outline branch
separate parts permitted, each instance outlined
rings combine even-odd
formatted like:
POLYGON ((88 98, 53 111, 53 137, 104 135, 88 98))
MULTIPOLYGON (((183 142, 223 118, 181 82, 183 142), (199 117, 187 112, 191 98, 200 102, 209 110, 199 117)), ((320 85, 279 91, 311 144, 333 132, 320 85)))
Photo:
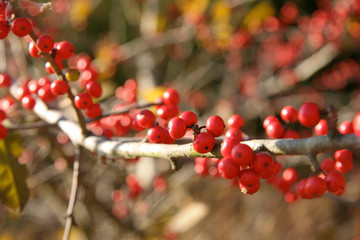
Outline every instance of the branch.
MULTIPOLYGON (((63 116, 61 112, 56 110, 50 110, 42 101, 38 100, 35 106, 34 111, 39 117, 50 124, 57 124, 64 133, 68 135, 73 144, 81 146, 101 156, 129 158, 140 157, 138 156, 172 159, 183 158, 208 157, 215 158, 221 158, 220 147, 220 142, 216 145, 212 152, 204 154, 197 153, 192 147, 192 143, 180 144, 154 144, 141 142, 141 138, 127 138, 109 139, 99 136, 84 136, 79 125, 75 122, 70 120, 63 116)), ((263 139, 243 141, 243 143, 247 144, 255 151, 265 150, 275 155, 308 155, 309 152, 316 154, 320 152, 325 152, 330 150, 360 148, 360 139, 353 134, 347 135, 339 135, 332 138, 325 136, 318 136, 309 138, 297 139, 263 139)))
POLYGON ((76 199, 78 186, 79 165, 79 163, 81 155, 81 150, 78 146, 76 149, 75 158, 73 166, 73 172, 71 189, 69 198, 68 207, 66 213, 66 219, 63 237, 62 239, 64 240, 68 240, 69 238, 71 228, 73 220, 73 211, 76 199))

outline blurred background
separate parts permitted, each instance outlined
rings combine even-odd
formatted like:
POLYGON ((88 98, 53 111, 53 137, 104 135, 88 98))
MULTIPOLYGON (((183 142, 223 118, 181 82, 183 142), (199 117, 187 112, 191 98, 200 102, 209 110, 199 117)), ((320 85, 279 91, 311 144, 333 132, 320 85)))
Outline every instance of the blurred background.
MULTIPOLYGON (((338 110, 339 123, 352 119, 360 109, 359 84, 360 0, 279 1, 233 0, 69 0, 40 1, 20 0, 15 3, 19 11, 33 20, 34 32, 49 34, 57 41, 67 40, 74 44, 76 53, 67 63, 67 67, 75 66, 80 58, 88 57, 105 91, 99 102, 108 109, 128 102, 124 84, 132 77, 137 81, 136 98, 139 103, 154 102, 168 86, 177 89, 182 97, 180 107, 182 111, 191 110, 198 114, 203 123, 208 116, 216 114, 226 119, 234 113, 240 114, 245 120, 243 131, 252 138, 266 138, 261 123, 267 115, 277 115, 286 104, 297 108, 305 101, 315 102, 323 109, 332 103, 338 110)), ((70 240, 103 239, 192 239, 196 240, 229 239, 360 239, 360 177, 357 158, 353 170, 346 175, 348 182, 343 198, 325 196, 319 199, 289 202, 280 191, 265 182, 255 195, 244 195, 237 186, 226 180, 211 176, 211 168, 215 164, 208 159, 210 168, 205 171, 195 167, 193 159, 182 159, 180 169, 173 173, 167 160, 143 158, 133 160, 115 159, 103 162, 88 152, 80 167, 80 186, 74 212, 75 223, 70 240)), ((28 183, 31 197, 21 215, 6 210, 0 211, 0 240, 61 239, 71 183, 73 148, 67 137, 56 129, 41 128, 22 132, 24 150, 18 161, 27 166, 29 172, 28 183)), ((39 78, 45 75, 44 60, 29 58, 27 51, 28 39, 18 41, 10 36, 11 41, 4 41, 5 46, 15 46, 22 51, 30 78, 39 78)), ((303 156, 281 156, 276 159, 285 167, 295 167, 303 178, 310 175, 308 160, 303 156)), ((299 131, 301 138, 313 135, 313 129, 303 129, 296 124, 292 127, 299 131)), ((8 67, 12 67, 12 57, 7 57, 8 67)))

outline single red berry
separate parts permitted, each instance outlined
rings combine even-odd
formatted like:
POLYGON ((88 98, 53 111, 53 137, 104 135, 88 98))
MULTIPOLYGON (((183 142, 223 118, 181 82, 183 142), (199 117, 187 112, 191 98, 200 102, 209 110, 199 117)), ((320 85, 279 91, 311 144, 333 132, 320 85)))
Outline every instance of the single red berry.
POLYGON ((16 94, 18 99, 20 100, 25 96, 30 95, 30 92, 27 86, 28 85, 24 85, 22 86, 18 88, 17 87, 16 94))
POLYGON ((179 111, 179 107, 177 105, 169 104, 168 104, 160 106, 157 110, 157 115, 161 118, 167 120, 172 118, 178 115, 179 111))
POLYGON ((302 197, 304 199, 309 199, 313 198, 309 193, 305 192, 305 186, 307 182, 308 178, 303 178, 305 179, 302 179, 297 183, 296 190, 300 197, 302 197))
POLYGON ((168 90, 167 88, 163 94, 163 100, 165 104, 175 104, 175 105, 179 103, 180 99, 179 93, 174 89, 170 88, 168 88, 168 90))
POLYGON ((325 180, 317 176, 313 176, 313 177, 308 178, 304 187, 304 190, 305 194, 311 196, 311 198, 315 198, 320 197, 325 193, 327 189, 326 185, 325 180))
POLYGON ((165 178, 163 177, 159 176, 155 178, 154 177, 153 183, 152 185, 155 192, 159 192, 160 193, 164 192, 167 188, 167 183, 165 178))
POLYGON ((74 53, 75 52, 74 47, 70 42, 66 41, 62 41, 58 43, 56 43, 56 50, 57 48, 56 54, 56 58, 61 59, 67 59, 71 57, 74 53))
POLYGON ((29 49, 28 47, 29 53, 32 57, 39 58, 41 57, 40 52, 38 48, 34 42, 30 42, 29 45, 29 49))
POLYGON ((0 73, 0 87, 4 87, 6 88, 10 87, 10 86, 12 82, 12 80, 10 76, 6 73, 0 73))
POLYGON ((206 153, 211 151, 214 147, 216 142, 214 137, 210 134, 206 132, 202 132, 202 133, 197 134, 193 141, 193 149, 199 153, 206 153))
POLYGON ((353 161, 353 153, 350 151, 346 149, 341 149, 343 150, 337 150, 334 155, 335 160, 338 161, 353 161))
POLYGON ((58 79, 58 80, 53 81, 50 86, 50 88, 53 94, 57 96, 63 95, 67 93, 69 89, 69 88, 66 82, 62 80, 58 79))
POLYGON ((84 109, 88 108, 93 104, 91 96, 86 92, 82 92, 75 96, 74 100, 75 106, 79 109, 84 109))
POLYGON ((340 161, 335 161, 335 170, 337 170, 343 173, 347 173, 353 169, 353 161, 350 160, 345 158, 340 161))
POLYGON ((255 156, 253 151, 248 145, 240 143, 238 143, 232 148, 231 153, 231 158, 233 162, 239 165, 244 166, 251 164, 253 161, 255 156))
POLYGON ((137 83, 136 79, 132 78, 130 78, 126 80, 124 84, 125 89, 129 90, 130 91, 136 91, 137 89, 137 83))
POLYGON ((282 138, 286 138, 299 139, 300 137, 298 133, 299 132, 297 132, 294 130, 290 129, 286 129, 282 137, 282 138))
POLYGON ((235 138, 240 141, 242 140, 242 131, 238 128, 231 128, 227 130, 225 134, 225 138, 235 138))
POLYGON ((273 174, 271 175, 276 175, 280 173, 281 173, 282 170, 282 166, 279 162, 275 161, 274 160, 273 167, 273 174))
POLYGON ((288 203, 294 203, 297 199, 298 201, 299 196, 297 192, 293 191, 288 191, 290 192, 286 192, 284 195, 284 200, 288 203))
POLYGON ((314 130, 315 130, 315 134, 320 136, 321 135, 327 135, 328 131, 328 124, 326 120, 325 119, 321 119, 315 127, 314 130))
POLYGON ((2 39, 6 38, 10 30, 10 26, 8 22, 3 19, 0 19, 0 39, 2 39))
POLYGON ((52 37, 48 35, 42 34, 43 35, 39 35, 38 39, 36 40, 36 44, 39 50, 43 52, 48 52, 52 50, 54 45, 54 41, 52 37))
POLYGON ((152 126, 155 122, 156 118, 153 112, 149 110, 145 109, 141 111, 135 116, 137 125, 141 127, 142 128, 148 128, 152 126))
POLYGON ((218 166, 218 170, 221 177, 228 179, 232 179, 238 176, 240 172, 240 169, 238 165, 233 162, 230 158, 223 158, 219 161, 218 166))
POLYGON ((285 106, 281 111, 280 115, 281 115, 282 120, 286 123, 292 123, 297 122, 298 118, 298 112, 294 107, 290 106, 285 106))
POLYGON ((360 137, 360 112, 358 113, 357 113, 353 120, 353 128, 354 134, 358 137, 360 137))
POLYGON ((233 147, 239 143, 238 139, 234 138, 228 138, 224 140, 221 145, 221 153, 223 157, 227 157, 231 158, 232 156, 232 151, 233 147))
POLYGON ((31 109, 29 110, 33 109, 36 103, 36 101, 32 96, 28 95, 26 96, 24 96, 21 100, 22 106, 27 109, 31 109))
POLYGON ((86 87, 87 83, 92 82, 90 81, 95 81, 95 83, 98 79, 98 71, 95 69, 91 67, 85 69, 81 74, 79 81, 79 85, 83 87, 86 87))
POLYGON ((241 171, 238 178, 239 184, 239 186, 242 192, 246 194, 253 194, 259 190, 260 188, 260 178, 254 171, 250 169, 246 169, 241 171))
POLYGON ((91 118, 95 118, 100 116, 102 112, 101 106, 97 103, 96 104, 92 104, 89 108, 85 109, 85 113, 87 117, 91 118))
POLYGON ((345 135, 346 134, 352 134, 354 132, 353 129, 353 123, 350 121, 344 121, 339 125, 338 129, 340 133, 345 135))
POLYGON ((41 86, 49 85, 50 87, 51 82, 49 78, 45 76, 44 76, 38 79, 38 85, 41 86))
POLYGON ((38 94, 37 93, 40 87, 37 80, 34 79, 30 80, 27 84, 28 88, 30 92, 30 93, 34 94, 38 94))
POLYGON ((167 130, 160 126, 154 126, 150 128, 149 129, 147 133, 147 138, 150 142, 155 143, 163 143, 166 141, 168 133, 167 134, 167 130))
POLYGON ((50 85, 52 84, 48 83, 40 87, 37 93, 39 97, 40 98, 45 102, 49 102, 55 99, 57 97, 52 93, 50 85))
POLYGON ((268 118, 267 116, 263 122, 263 128, 266 129, 271 122, 280 122, 278 118, 274 116, 268 116, 268 118))
POLYGON ((244 122, 243 118, 238 114, 234 114, 227 120, 227 124, 228 128, 236 128, 240 129, 243 126, 244 122))
POLYGON ((346 181, 345 177, 344 177, 343 173, 342 173, 338 171, 332 171, 328 173, 329 174, 325 177, 325 181, 327 188, 328 191, 333 193, 345 187, 346 181))
POLYGON ((225 124, 222 118, 216 115, 212 115, 214 116, 209 117, 206 122, 206 128, 207 132, 211 134, 215 137, 221 136, 224 132, 225 128, 225 124))
POLYGON ((31 32, 31 22, 26 18, 22 17, 18 17, 12 22, 11 29, 13 33, 19 37, 23 37, 27 35, 31 32))
POLYGON ((334 170, 335 168, 335 161, 331 158, 326 158, 321 161, 320 166, 322 169, 324 171, 328 173, 334 170))
POLYGON ((8 132, 6 127, 1 124, 0 125, 0 139, 4 139, 7 135, 7 131, 8 132))
POLYGON ((84 54, 83 54, 77 59, 76 63, 76 67, 79 71, 83 71, 89 68, 91 63, 91 59, 88 55, 84 54))
POLYGON ((281 138, 283 135, 285 131, 285 129, 283 125, 278 121, 273 121, 269 123, 266 128, 266 134, 271 138, 281 138))
POLYGON ((86 88, 87 92, 93 97, 98 98, 102 95, 102 89, 101 84, 96 81, 89 81, 88 83, 87 81, 86 88))
POLYGON ((252 165, 254 172, 255 172, 262 178, 267 178, 271 176, 273 172, 273 165, 274 161, 272 157, 270 155, 260 152, 256 154, 255 153, 254 161, 253 159, 252 165))
POLYGON ((285 169, 282 174, 282 178, 287 182, 291 184, 293 184, 298 181, 299 177, 298 172, 293 168, 289 167, 285 169))
POLYGON ((197 123, 198 119, 196 115, 196 114, 191 111, 186 111, 182 113, 181 113, 179 117, 183 119, 184 120, 185 120, 187 126, 192 126, 192 125, 197 123))
POLYGON ((196 158, 195 159, 195 163, 194 168, 195 172, 201 176, 207 176, 208 174, 208 170, 209 166, 208 161, 209 163, 208 158, 198 157, 196 158))
POLYGON ((187 129, 185 120, 179 117, 175 117, 170 120, 168 124, 168 130, 171 137, 175 139, 179 139, 183 137, 186 133, 187 129))
POLYGON ((318 106, 314 103, 310 102, 305 102, 307 103, 302 104, 298 112, 298 117, 300 124, 306 127, 314 127, 320 120, 320 111, 318 106))
POLYGON ((137 131, 140 132, 146 129, 146 128, 140 126, 137 122, 136 118, 137 117, 133 118, 132 123, 132 128, 137 131))

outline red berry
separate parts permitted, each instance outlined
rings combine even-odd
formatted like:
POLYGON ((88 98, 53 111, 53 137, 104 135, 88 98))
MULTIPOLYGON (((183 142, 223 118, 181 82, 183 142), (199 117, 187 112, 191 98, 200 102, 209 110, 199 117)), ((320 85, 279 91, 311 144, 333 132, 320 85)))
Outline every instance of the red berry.
POLYGON ((79 109, 84 109, 88 108, 93 104, 91 96, 86 92, 82 92, 75 96, 74 100, 75 106, 79 109))
POLYGON ((350 121, 346 121, 342 122, 339 126, 338 129, 341 134, 352 134, 354 132, 353 129, 353 123, 350 121))
POLYGON ((10 26, 8 22, 3 19, 0 19, 0 39, 2 39, 6 38, 10 30, 10 26))
POLYGON ((228 138, 224 140, 221 145, 221 153, 223 157, 232 157, 232 151, 233 147, 239 143, 239 141, 235 138, 228 138))
POLYGON ((287 182, 291 184, 293 184, 298 181, 299 177, 298 173, 297 172, 294 168, 289 167, 284 170, 282 174, 282 178, 287 182))
POLYGON ((183 119, 184 120, 185 120, 187 126, 192 126, 192 125, 197 123, 198 119, 196 115, 196 114, 191 111, 186 111, 182 113, 181 113, 179 117, 183 119))
POLYGON ((238 165, 233 162, 230 158, 223 158, 219 161, 218 166, 218 170, 221 177, 228 179, 232 179, 238 176, 240 172, 240 169, 238 165))
POLYGON ((221 136, 223 133, 225 129, 225 125, 223 119, 220 117, 216 115, 209 117, 206 122, 206 128, 207 132, 211 134, 215 137, 221 136))
POLYGON ((12 82, 12 80, 10 76, 6 73, 0 73, 0 87, 6 87, 4 88, 10 87, 10 86, 12 82))
POLYGON ((286 138, 299 139, 300 137, 298 133, 294 130, 290 129, 286 129, 282 137, 282 138, 286 138))
POLYGON ((202 133, 197 134, 193 141, 193 149, 199 153, 206 153, 211 151, 214 147, 216 142, 214 137, 210 134, 206 132, 202 132, 202 133))
POLYGON ((326 185, 325 180, 317 176, 313 176, 313 177, 308 178, 304 187, 304 193, 312 198, 315 198, 320 197, 325 193, 327 189, 326 185))
POLYGON ((85 87, 86 87, 87 83, 91 82, 92 81, 97 81, 98 77, 98 71, 93 68, 89 67, 91 68, 88 68, 82 72, 80 78, 79 82, 80 86, 85 87))
POLYGON ((28 47, 29 53, 32 57, 39 58, 41 57, 40 52, 38 48, 34 42, 30 42, 29 45, 29 49, 28 47))
POLYGON ((279 122, 279 119, 277 117, 273 116, 268 116, 268 118, 267 116, 263 122, 263 128, 266 129, 271 122, 279 122))
POLYGON ((5 127, 1 124, 0 125, 0 139, 4 139, 7 135, 7 128, 5 127))
POLYGON ((319 108, 315 103, 309 102, 305 102, 307 103, 302 104, 300 108, 299 107, 298 116, 299 121, 303 126, 308 127, 314 127, 320 120, 320 113, 319 108))
POLYGON ((323 160, 322 161, 320 164, 321 169, 322 167, 322 170, 328 173, 334 170, 335 168, 335 161, 331 158, 327 158, 323 160))
POLYGON ((22 106, 27 109, 31 109, 29 110, 33 109, 36 103, 36 100, 34 98, 29 95, 25 96, 21 99, 22 106))
POLYGON ((164 192, 167 188, 167 183, 165 178, 160 176, 156 177, 153 181, 153 188, 155 192, 160 192, 158 193, 164 192))
POLYGON ((24 96, 30 95, 30 92, 27 86, 28 85, 24 85, 20 87, 19 87, 16 92, 17 97, 20 101, 24 96))
POLYGON ((266 128, 266 134, 271 138, 281 138, 283 135, 285 131, 285 129, 283 125, 278 121, 273 121, 269 123, 266 128))
POLYGON ((242 140, 242 131, 238 128, 231 128, 227 130, 225 134, 225 138, 235 138, 240 141, 242 140))
POLYGON ((101 115, 102 111, 101 107, 97 102, 96 104, 92 104, 89 108, 85 109, 85 113, 87 117, 91 118, 95 118, 101 115))
POLYGON ((310 194, 310 193, 305 192, 305 186, 307 182, 308 179, 307 178, 300 180, 297 185, 296 190, 300 196, 301 197, 305 199, 310 199, 313 197, 310 194))
POLYGON ((74 47, 70 42, 66 41, 62 41, 56 44, 56 46, 57 51, 56 52, 56 58, 61 59, 67 59, 71 57, 74 53, 75 52, 74 47))
POLYGON ((38 92, 37 93, 40 98, 45 102, 49 102, 55 99, 56 97, 52 92, 50 86, 51 84, 49 83, 47 84, 46 84, 39 88, 38 92))
POLYGON ((142 128, 147 128, 152 126, 155 122, 156 118, 153 112, 152 112, 149 110, 145 109, 141 111, 135 116, 137 125, 141 127, 142 128))
POLYGON ((150 142, 155 143, 164 143, 167 138, 168 132, 167 134, 167 130, 160 126, 154 126, 150 128, 147 133, 147 138, 150 142))
POLYGON ((91 58, 87 55, 85 54, 81 56, 77 59, 76 66, 76 67, 79 71, 83 71, 89 68, 91 63, 91 58))
POLYGON ((244 122, 243 118, 239 115, 238 114, 234 114, 227 120, 227 124, 228 128, 236 128, 240 129, 243 126, 244 122))
POLYGON ((321 119, 315 127, 314 130, 315 130, 315 134, 320 136, 321 135, 327 135, 328 131, 328 124, 326 120, 325 119, 321 119))
POLYGON ((350 151, 346 149, 341 149, 343 150, 337 150, 334 155, 336 161, 351 161, 352 163, 353 159, 353 153, 350 151))
POLYGON ((161 118, 167 120, 174 117, 178 115, 179 111, 179 107, 177 105, 169 104, 168 104, 160 106, 157 110, 157 115, 161 118))
POLYGON ((183 137, 186 133, 187 129, 185 120, 179 117, 175 117, 170 120, 168 124, 168 128, 170 136, 175 139, 179 139, 183 137))
POLYGON ((267 178, 271 176, 273 172, 272 169, 274 161, 272 157, 270 155, 263 153, 260 152, 256 154, 252 163, 253 170, 262 178, 267 178))
POLYGON ((97 98, 99 98, 102 94, 102 89, 101 84, 96 81, 88 81, 86 85, 86 89, 91 96, 97 98))
POLYGON ((252 149, 247 145, 246 144, 238 143, 232 148, 231 153, 231 158, 233 162, 239 165, 245 166, 251 164, 253 161, 254 157, 254 153, 252 149))
POLYGON ((40 87, 37 80, 34 79, 30 80, 27 84, 28 88, 30 92, 30 93, 34 94, 38 94, 37 93, 40 87))
POLYGON ((353 161, 352 161, 348 159, 345 158, 340 161, 339 160, 335 161, 335 169, 343 173, 346 173, 352 170, 353 166, 353 161))
POLYGON ((13 33, 19 37, 23 37, 27 35, 31 32, 31 22, 26 18, 22 17, 18 17, 12 22, 11 29, 13 33))
POLYGON ((358 113, 357 113, 353 120, 353 128, 354 134, 358 137, 360 137, 360 112, 358 113))
POLYGON ((36 41, 36 44, 39 50, 43 52, 48 52, 52 50, 54 45, 54 41, 52 37, 48 35, 43 34, 41 35, 40 35, 36 41))
POLYGON ((245 170, 242 170, 239 175, 238 182, 239 180, 239 186, 242 192, 246 194, 253 194, 259 190, 260 188, 260 178, 253 170, 249 169, 245 170))
POLYGON ((208 175, 208 158, 198 157, 196 157, 194 161, 195 161, 195 164, 194 168, 195 172, 201 176, 205 176, 208 175))
POLYGON ((281 115, 282 120, 287 123, 293 123, 297 121, 298 119, 298 112, 294 107, 290 106, 285 106, 281 111, 280 115, 281 115))
POLYGON ((53 81, 50 86, 51 91, 54 95, 58 96, 66 94, 68 92, 69 88, 66 82, 62 80, 58 79, 58 80, 53 81))
POLYGON ((168 88, 168 90, 167 88, 163 94, 163 100, 165 104, 175 104, 175 105, 179 103, 180 99, 179 93, 174 89, 170 88, 168 88))
POLYGON ((133 117, 132 124, 133 129, 139 132, 140 132, 146 129, 146 128, 140 126, 137 122, 136 117, 134 119, 133 117))
POLYGON ((333 193, 345 187, 346 181, 345 177, 344 177, 343 173, 342 173, 338 171, 332 171, 328 173, 329 174, 325 177, 325 181, 327 188, 328 191, 333 193))

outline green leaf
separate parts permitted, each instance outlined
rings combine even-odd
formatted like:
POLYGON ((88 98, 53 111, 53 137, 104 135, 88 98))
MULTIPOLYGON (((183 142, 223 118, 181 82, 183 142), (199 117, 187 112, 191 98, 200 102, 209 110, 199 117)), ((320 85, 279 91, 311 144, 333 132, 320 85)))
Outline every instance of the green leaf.
POLYGON ((25 166, 18 163, 17 159, 20 155, 22 150, 22 146, 21 145, 22 139, 20 135, 15 133, 11 133, 4 139, 0 139, 0 201, 6 206, 10 209, 17 212, 21 211, 25 205, 29 197, 29 191, 26 184, 27 170, 25 166))

